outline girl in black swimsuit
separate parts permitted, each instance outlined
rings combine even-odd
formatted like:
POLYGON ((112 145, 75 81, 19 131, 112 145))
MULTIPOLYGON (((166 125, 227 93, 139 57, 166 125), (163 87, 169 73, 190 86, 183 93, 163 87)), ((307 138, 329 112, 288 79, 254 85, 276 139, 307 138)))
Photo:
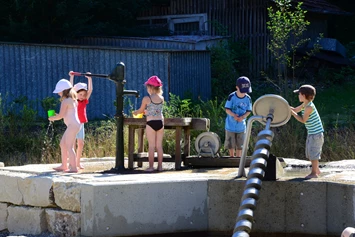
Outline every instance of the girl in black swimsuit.
POLYGON ((142 101, 141 107, 137 110, 133 112, 134 115, 139 114, 145 112, 146 118, 147 119, 146 126, 146 131, 149 147, 148 153, 149 155, 149 168, 145 170, 149 172, 154 171, 154 153, 156 149, 158 156, 158 171, 162 171, 163 151, 162 144, 164 133, 164 125, 163 108, 164 98, 162 95, 162 83, 160 79, 156 76, 151 76, 145 83, 149 96, 145 96, 142 101))

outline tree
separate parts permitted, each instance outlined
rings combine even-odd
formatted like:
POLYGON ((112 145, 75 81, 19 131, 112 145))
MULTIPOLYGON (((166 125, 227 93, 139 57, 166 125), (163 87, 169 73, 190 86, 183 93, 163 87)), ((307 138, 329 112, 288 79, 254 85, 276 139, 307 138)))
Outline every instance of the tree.
MULTIPOLYGON (((288 69, 292 69, 293 86, 295 83, 295 71, 297 67, 301 66, 302 61, 296 59, 296 50, 310 41, 310 38, 303 38, 303 35, 307 28, 310 22, 306 20, 306 11, 301 8, 303 2, 299 2, 294 8, 291 4, 291 0, 274 0, 275 8, 271 6, 267 9, 268 11, 269 20, 267 23, 267 27, 270 33, 271 39, 268 48, 273 55, 277 63, 277 71, 278 85, 281 94, 288 95, 288 89, 289 80, 288 75, 288 69)), ((313 50, 307 54, 309 56, 315 52, 313 50)), ((317 49, 318 44, 315 44, 317 49)))
POLYGON ((58 39, 86 35, 131 35, 135 30, 136 17, 139 12, 150 6, 149 0, 51 0, 0 0, 0 40, 9 41, 56 43, 58 39))

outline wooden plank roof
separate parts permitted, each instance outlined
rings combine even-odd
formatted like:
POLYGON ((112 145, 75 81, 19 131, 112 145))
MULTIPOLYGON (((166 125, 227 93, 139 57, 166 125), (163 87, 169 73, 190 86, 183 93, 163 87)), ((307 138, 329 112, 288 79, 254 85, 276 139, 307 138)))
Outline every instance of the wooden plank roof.
POLYGON ((324 14, 346 15, 352 15, 353 13, 348 12, 335 5, 330 3, 325 0, 293 0, 293 2, 303 2, 302 8, 310 12, 312 12, 324 14))

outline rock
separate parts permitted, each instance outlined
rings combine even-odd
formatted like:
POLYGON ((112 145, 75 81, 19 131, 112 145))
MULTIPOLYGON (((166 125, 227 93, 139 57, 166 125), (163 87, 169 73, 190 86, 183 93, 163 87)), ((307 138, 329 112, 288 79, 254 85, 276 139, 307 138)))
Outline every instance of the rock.
POLYGON ((47 230, 47 224, 44 209, 37 207, 13 206, 13 205, 8 207, 8 211, 7 226, 10 233, 17 234, 40 234, 47 230))
POLYGON ((7 224, 8 212, 7 208, 8 209, 9 204, 5 203, 0 203, 0 231, 2 231, 6 229, 7 229, 7 224))
POLYGON ((14 204, 18 205, 22 205, 24 202, 23 203, 23 198, 22 191, 20 187, 22 187, 25 185, 22 185, 25 179, 30 176, 29 174, 19 173, 14 173, 5 171, 1 171, 0 174, 0 202, 5 202, 14 204))
POLYGON ((66 236, 80 236, 81 221, 80 217, 81 219, 80 213, 76 213, 68 211, 59 210, 53 209, 46 209, 45 214, 46 212, 46 217, 48 224, 48 229, 49 231, 57 236, 63 237, 66 236))
POLYGON ((76 182, 72 182, 60 181, 59 180, 53 183, 53 190, 54 194, 55 204, 65 210, 73 211, 74 212, 80 212, 81 208, 80 207, 80 202, 81 184, 76 182))
POLYGON ((19 185, 21 192, 23 196, 23 201, 25 205, 43 207, 51 207, 55 206, 53 198, 52 189, 53 180, 49 177, 31 176, 23 180, 19 185))

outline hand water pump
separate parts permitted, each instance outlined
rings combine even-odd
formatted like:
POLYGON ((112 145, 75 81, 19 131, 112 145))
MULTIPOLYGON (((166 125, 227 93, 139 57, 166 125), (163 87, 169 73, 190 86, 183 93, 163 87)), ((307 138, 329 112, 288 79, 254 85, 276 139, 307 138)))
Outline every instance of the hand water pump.
POLYGON ((117 128, 116 139, 116 160, 115 167, 110 170, 114 172, 116 171, 125 170, 124 163, 124 131, 123 127, 124 123, 123 104, 123 95, 133 95, 139 98, 139 92, 134 90, 124 90, 124 84, 126 83, 125 76, 125 66, 123 62, 119 62, 110 74, 94 74, 74 72, 73 75, 78 76, 88 76, 95 77, 104 78, 108 79, 112 81, 116 84, 116 116, 115 114, 117 128))

